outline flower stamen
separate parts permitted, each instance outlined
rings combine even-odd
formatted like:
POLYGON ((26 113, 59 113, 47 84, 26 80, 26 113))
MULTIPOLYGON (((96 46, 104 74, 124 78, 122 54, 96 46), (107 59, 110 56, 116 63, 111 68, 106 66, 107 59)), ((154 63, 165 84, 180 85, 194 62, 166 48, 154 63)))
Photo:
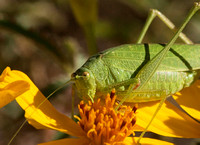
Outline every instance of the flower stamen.
POLYGON ((81 127, 86 133, 88 138, 89 138, 92 145, 112 144, 124 142, 122 141, 127 137, 132 134, 134 135, 133 129, 133 125, 134 127, 136 121, 136 117, 135 113, 137 109, 136 105, 132 108, 129 106, 122 106, 117 112, 114 107, 116 98, 115 91, 114 89, 111 93, 106 96, 105 100, 105 104, 101 104, 100 98, 96 101, 93 104, 90 100, 87 105, 84 101, 83 102, 82 100, 78 106, 81 118, 78 119, 78 123, 81 127))

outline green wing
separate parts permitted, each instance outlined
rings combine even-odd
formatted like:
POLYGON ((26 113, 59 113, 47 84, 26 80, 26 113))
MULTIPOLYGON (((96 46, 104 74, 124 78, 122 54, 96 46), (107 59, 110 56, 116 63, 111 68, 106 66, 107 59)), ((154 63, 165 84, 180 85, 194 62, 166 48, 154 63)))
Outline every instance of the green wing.
MULTIPOLYGON (((102 59, 107 66, 116 68, 117 69, 134 72, 140 69, 159 52, 163 49, 165 45, 161 44, 128 44, 112 48, 102 52, 102 59)), ((171 48, 162 62, 158 69, 158 71, 187 71, 196 70, 200 69, 200 45, 197 44, 193 45, 178 44, 174 44, 171 48)))

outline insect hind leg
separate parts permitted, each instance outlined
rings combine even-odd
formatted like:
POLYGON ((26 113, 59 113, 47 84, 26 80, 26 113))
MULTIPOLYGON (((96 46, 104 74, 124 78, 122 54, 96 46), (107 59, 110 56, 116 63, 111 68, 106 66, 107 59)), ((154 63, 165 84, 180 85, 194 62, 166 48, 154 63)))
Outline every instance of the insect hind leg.
POLYGON ((162 91, 162 95, 160 96, 163 96, 162 99, 161 99, 159 104, 158 105, 158 106, 155 111, 151 119, 148 123, 147 125, 139 137, 138 141, 137 139, 137 144, 140 145, 140 141, 143 137, 144 135, 147 131, 149 127, 158 113, 165 101, 168 96, 166 95, 168 94, 166 90, 164 91, 162 91))
MULTIPOLYGON (((147 18, 146 22, 143 28, 141 33, 140 34, 138 39, 136 43, 141 43, 150 25, 156 16, 170 29, 175 32, 177 29, 173 23, 163 14, 159 11, 155 9, 150 9, 149 14, 147 18)), ((182 39, 183 42, 187 44, 193 44, 193 43, 184 33, 180 33, 179 35, 180 39, 182 39)))

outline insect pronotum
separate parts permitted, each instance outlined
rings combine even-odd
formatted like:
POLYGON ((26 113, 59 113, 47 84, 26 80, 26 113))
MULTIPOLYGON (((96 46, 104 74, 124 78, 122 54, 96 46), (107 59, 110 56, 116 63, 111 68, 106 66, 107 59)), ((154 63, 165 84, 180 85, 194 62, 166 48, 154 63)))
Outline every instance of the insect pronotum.
MULTIPOLYGON (((182 33, 182 31, 191 18, 200 8, 200 3, 196 2, 186 18, 171 40, 166 44, 141 44, 142 41, 150 24, 157 15, 170 29, 175 30, 174 26, 169 19, 166 18, 163 14, 156 10, 151 10, 146 22, 137 42, 139 44, 128 44, 115 47, 99 53, 89 58, 84 65, 72 74, 70 82, 74 82, 73 88, 76 88, 82 99, 89 99, 93 100, 109 92, 114 88, 116 89, 117 97, 121 104, 124 102, 130 102, 137 103, 160 100, 160 103, 151 120, 143 132, 138 141, 139 142, 167 97, 182 89, 191 85, 199 76, 200 62, 195 60, 200 60, 200 56, 193 54, 200 54, 200 45, 195 44, 182 33), (173 44, 179 36, 186 44, 173 44)), ((42 105, 42 102, 38 107, 42 105)))

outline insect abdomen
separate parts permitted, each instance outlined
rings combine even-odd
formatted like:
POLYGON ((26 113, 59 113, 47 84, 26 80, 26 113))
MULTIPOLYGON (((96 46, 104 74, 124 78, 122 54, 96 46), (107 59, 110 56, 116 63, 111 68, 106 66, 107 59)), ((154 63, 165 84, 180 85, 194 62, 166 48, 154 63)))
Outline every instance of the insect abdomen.
MULTIPOLYGON (((192 82, 193 82, 196 75, 195 73, 191 72, 167 72, 163 71, 161 72, 156 72, 149 82, 140 90, 135 90, 132 95, 127 97, 126 102, 143 102, 159 100, 164 96, 169 96, 179 91, 185 87, 190 86, 192 82)), ((118 98, 119 100, 127 94, 121 92, 120 94, 119 92, 118 98)))

